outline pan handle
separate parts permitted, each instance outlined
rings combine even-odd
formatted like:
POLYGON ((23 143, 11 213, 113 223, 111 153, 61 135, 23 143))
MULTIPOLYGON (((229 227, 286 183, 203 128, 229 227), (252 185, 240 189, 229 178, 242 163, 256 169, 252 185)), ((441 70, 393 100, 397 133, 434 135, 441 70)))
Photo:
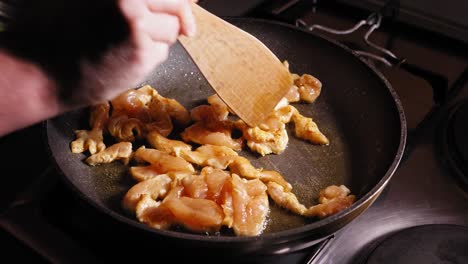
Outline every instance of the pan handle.
MULTIPOLYGON (((364 40, 367 45, 381 54, 381 55, 367 51, 355 50, 354 51, 361 59, 368 60, 377 61, 388 67, 399 68, 406 71, 427 81, 431 86, 433 90, 433 100, 438 106, 447 100, 448 86, 448 79, 442 75, 423 68, 417 65, 409 63, 405 58, 399 57, 389 50, 388 49, 370 41, 370 36, 374 31, 380 27, 383 17, 383 13, 391 9, 384 7, 381 11, 370 14, 367 19, 359 21, 351 28, 343 30, 339 30, 317 24, 309 25, 301 19, 296 20, 296 26, 308 29, 309 31, 318 30, 324 31, 336 35, 345 35, 353 33, 363 26, 369 26, 369 27, 364 36, 364 40)), ((392 11, 393 17, 397 15, 394 11, 392 11)), ((394 8, 390 10, 398 10, 394 8)))

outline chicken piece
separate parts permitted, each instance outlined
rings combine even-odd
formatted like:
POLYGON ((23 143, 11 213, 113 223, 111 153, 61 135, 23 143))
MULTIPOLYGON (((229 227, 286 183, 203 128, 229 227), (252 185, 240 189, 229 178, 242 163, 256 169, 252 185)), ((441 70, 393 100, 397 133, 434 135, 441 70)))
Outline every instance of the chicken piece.
POLYGON ((169 98, 164 97, 157 93, 154 97, 153 101, 164 105, 164 107, 169 115, 174 121, 176 123, 180 125, 181 126, 186 126, 190 123, 191 119, 190 120, 190 115, 187 109, 175 99, 169 98))
MULTIPOLYGON (((250 127, 241 120, 237 120, 234 124, 235 124, 236 128, 242 131, 243 137, 247 142, 247 146, 253 151, 258 153, 263 156, 274 153, 275 154, 280 154, 286 149, 289 138, 287 133, 285 124, 279 120, 275 123, 276 129, 270 131, 264 130, 259 127, 250 127)), ((271 123, 268 125, 264 123, 263 126, 272 126, 271 123)))
POLYGON ((224 183, 223 188, 221 192, 221 194, 218 199, 217 197, 218 202, 221 206, 224 214, 222 225, 227 227, 232 228, 234 220, 234 208, 232 195, 233 193, 232 181, 232 177, 229 177, 224 183))
POLYGON ((145 181, 140 182, 130 188, 125 195, 122 201, 122 205, 124 209, 130 213, 134 213, 136 209, 137 204, 143 197, 143 195, 148 195, 154 200, 161 199, 165 197, 171 186, 172 179, 167 175, 163 174, 145 181))
POLYGON ((337 213, 347 208, 353 204, 356 199, 355 195, 350 195, 350 190, 344 185, 339 186, 333 185, 327 187, 320 192, 319 199, 320 204, 308 208, 304 215, 308 217, 313 217, 324 218, 337 213))
POLYGON ((259 178, 262 182, 266 183, 270 182, 274 182, 282 186, 286 191, 290 191, 292 189, 292 185, 284 179, 284 178, 279 172, 270 170, 259 170, 259 178))
POLYGON ((283 123, 281 128, 275 131, 265 131, 257 127, 249 128, 246 133, 245 137, 247 140, 247 145, 251 150, 256 152, 263 156, 270 154, 281 154, 286 149, 289 139, 287 132, 283 123))
POLYGON ((191 119, 195 121, 201 121, 207 123, 214 123, 212 122, 227 120, 227 118, 229 113, 230 112, 217 110, 217 108, 211 105, 200 105, 198 106, 193 108, 190 112, 191 119))
POLYGON ((210 167, 204 167, 199 175, 194 175, 188 176, 182 179, 181 183, 184 188, 184 191, 183 195, 193 198, 207 199, 212 200, 218 203, 222 203, 222 193, 225 183, 230 179, 230 175, 228 172, 210 167))
POLYGON ((297 214, 302 215, 306 212, 307 208, 302 204, 298 200, 295 194, 291 192, 287 191, 280 185, 274 182, 269 182, 267 185, 268 189, 267 190, 268 194, 277 205, 293 212, 297 214))
POLYGON ((178 186, 174 186, 168 193, 163 201, 163 202, 153 200, 149 194, 143 194, 142 197, 136 206, 136 215, 138 220, 143 223, 147 224, 147 225, 156 229, 168 229, 175 223, 174 216, 170 210, 165 206, 164 201, 172 199, 178 199, 184 187, 178 186))
POLYGON ((177 140, 172 140, 165 137, 158 132, 156 131, 153 131, 149 132, 146 138, 149 144, 154 148, 169 154, 179 157, 181 156, 181 153, 187 153, 191 152, 192 146, 181 141, 177 140))
POLYGON ((164 174, 157 170, 158 169, 150 165, 148 166, 133 166, 129 168, 129 171, 133 179, 134 179, 139 182, 154 178, 160 175, 164 174))
POLYGON ((299 202, 295 194, 291 192, 285 191, 283 187, 273 182, 269 182, 267 191, 269 195, 276 204, 294 213, 308 217, 315 217, 324 218, 334 214, 350 206, 355 200, 355 195, 349 195, 350 191, 346 187, 342 185, 338 187, 334 185, 328 187, 321 191, 319 200, 320 204, 307 208, 299 202))
POLYGON ((296 85, 292 85, 286 95, 284 96, 289 103, 299 102, 300 100, 300 96, 299 89, 296 85))
POLYGON ((166 137, 171 133, 173 129, 173 125, 171 117, 168 111, 167 106, 159 101, 155 100, 149 104, 149 108, 152 120, 146 127, 148 131, 156 131, 162 135, 166 137))
MULTIPOLYGON (((146 100, 151 100, 158 95, 158 91, 150 85, 145 85, 137 89, 138 92, 144 95, 150 96, 151 98, 146 97, 145 96, 146 100)), ((146 102, 149 103, 149 101, 146 102)))
POLYGON ((228 113, 234 114, 234 113, 224 102, 217 94, 213 94, 213 95, 207 97, 207 102, 212 106, 215 108, 215 112, 218 113, 219 116, 226 116, 226 117, 230 114, 228 113))
POLYGON ((231 130, 225 128, 227 127, 220 126, 218 130, 209 129, 203 122, 197 122, 184 130, 181 134, 182 139, 186 142, 192 142, 197 143, 202 145, 207 144, 221 146, 225 146, 230 148, 236 151, 240 151, 242 148, 242 139, 233 139, 231 136, 231 130))
POLYGON ((126 141, 133 142, 136 138, 141 139, 145 136, 146 132, 145 124, 139 119, 135 118, 129 118, 127 115, 121 114, 119 115, 112 115, 109 121, 108 126, 108 130, 111 135, 117 140, 121 142, 126 141))
POLYGON ((149 114, 148 104, 152 101, 153 91, 147 87, 143 87, 139 89, 131 89, 127 91, 122 93, 114 99, 111 102, 113 110, 113 115, 125 115, 129 118, 135 118, 145 123, 151 120, 150 112, 149 114))
POLYGON ((106 147, 103 141, 103 130, 99 129, 92 130, 76 130, 75 133, 76 140, 72 141, 70 145, 72 153, 82 153, 88 150, 90 154, 94 154, 104 150, 106 147))
POLYGON ((130 167, 129 171, 133 179, 134 179, 139 182, 153 178, 162 174, 165 174, 169 176, 174 180, 175 179, 179 179, 192 174, 192 172, 182 171, 175 171, 167 170, 167 166, 165 170, 161 170, 158 167, 150 165, 151 166, 134 166, 130 167))
POLYGON ((299 92, 301 100, 309 103, 313 103, 317 98, 320 95, 322 86, 321 82, 316 78, 313 76, 308 74, 304 74, 299 78, 295 80, 294 79, 294 84, 299 88, 299 92))
POLYGON ((304 139, 309 141, 314 144, 323 145, 329 145, 329 141, 327 137, 320 131, 316 123, 310 118, 306 117, 302 115, 297 112, 293 116, 293 121, 295 125, 295 133, 298 138, 304 139))
POLYGON ((220 146, 210 145, 207 144, 199 147, 194 151, 185 151, 181 152, 181 157, 190 162, 202 166, 209 166, 220 169, 226 169, 230 163, 231 163, 238 157, 238 153, 230 148, 224 146, 220 146))
POLYGON ((159 201, 155 201, 151 196, 147 194, 143 194, 142 197, 136 206, 135 213, 137 218, 140 222, 144 223, 153 228, 158 229, 169 229, 174 221, 174 216, 170 210, 159 201))
POLYGON ((298 112, 296 108, 290 105, 286 105, 276 110, 271 114, 260 124, 258 126, 260 129, 268 131, 276 131, 284 128, 284 124, 288 124, 291 120, 293 115, 298 112))
POLYGON ((251 180, 241 179, 237 174, 232 174, 232 189, 233 215, 233 224, 232 226, 236 235, 241 236, 256 236, 262 233, 266 225, 266 219, 269 213, 269 203, 266 191, 267 187, 258 179, 251 180))
POLYGON ((183 195, 188 197, 200 199, 204 199, 207 197, 208 187, 206 183, 205 178, 203 175, 190 175, 192 176, 188 176, 181 180, 181 183, 184 188, 183 195))
POLYGON ((179 172, 191 172, 191 173, 195 172, 194 166, 182 158, 173 156, 161 151, 154 149, 148 149, 143 146, 138 148, 133 157, 138 161, 144 161, 150 163, 153 168, 159 173, 174 172, 174 171, 179 172))
POLYGON ((183 178, 181 182, 184 187, 184 195, 193 198, 202 198, 212 200, 221 206, 224 215, 222 224, 231 228, 233 223, 233 212, 234 214, 232 195, 232 183, 231 176, 228 172, 218 169, 210 167, 204 167, 199 176, 195 175, 183 178))
POLYGON ((86 163, 91 166, 94 166, 100 164, 106 163, 110 163, 116 160, 120 160, 126 165, 129 161, 132 155, 132 144, 129 142, 121 142, 113 145, 99 152, 92 155, 86 159, 86 163))
POLYGON ((75 135, 76 139, 71 142, 71 149, 72 153, 82 153, 89 149, 89 154, 94 154, 103 150, 107 147, 106 146, 103 141, 103 135, 109 120, 109 116, 110 106, 108 102, 103 102, 105 103, 98 104, 91 107, 90 122, 91 130, 76 130, 75 135))
POLYGON ((224 217, 222 209, 218 204, 213 201, 205 199, 199 199, 187 197, 182 197, 178 199, 170 199, 164 202, 164 206, 168 208, 174 216, 174 221, 188 229, 197 232, 207 232, 218 231, 220 228, 224 217))
POLYGON ((238 156, 229 166, 230 171, 244 178, 249 179, 260 179, 262 182, 267 183, 271 181, 275 182, 280 185, 286 190, 288 191, 292 189, 291 184, 287 182, 281 174, 275 171, 269 171, 258 169, 253 166, 249 160, 244 157, 238 156))

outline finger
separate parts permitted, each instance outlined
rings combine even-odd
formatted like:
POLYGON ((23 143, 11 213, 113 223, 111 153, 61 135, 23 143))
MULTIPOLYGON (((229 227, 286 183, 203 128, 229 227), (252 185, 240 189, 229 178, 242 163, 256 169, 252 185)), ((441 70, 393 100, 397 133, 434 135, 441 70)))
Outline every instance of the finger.
POLYGON ((146 33, 148 34, 153 41, 158 42, 164 42, 169 44, 173 44, 177 39, 179 35, 180 28, 179 19, 172 15, 162 13, 158 13, 147 17, 142 21, 143 25, 141 25, 146 33))
POLYGON ((192 12, 191 5, 188 0, 148 0, 148 6, 149 10, 155 13, 159 12, 168 13, 176 16, 179 18, 181 27, 181 33, 188 36, 192 36, 196 30, 195 24, 195 20, 194 16, 192 12))
POLYGON ((141 48, 147 46, 147 43, 151 41, 150 37, 145 34, 144 30, 144 17, 149 13, 146 5, 144 1, 138 0, 119 0, 118 4, 123 14, 126 19, 131 33, 130 40, 130 44, 135 48, 141 48))
POLYGON ((147 13, 147 7, 144 1, 138 0, 119 0, 118 5, 124 16, 127 20, 129 22, 140 19, 141 18, 147 13))

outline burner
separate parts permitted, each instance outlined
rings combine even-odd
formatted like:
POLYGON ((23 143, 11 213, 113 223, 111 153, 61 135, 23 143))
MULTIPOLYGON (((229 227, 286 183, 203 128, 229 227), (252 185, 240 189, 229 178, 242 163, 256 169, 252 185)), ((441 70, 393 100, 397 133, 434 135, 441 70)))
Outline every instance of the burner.
POLYGON ((468 247, 468 228, 463 226, 438 224, 432 224, 413 227, 400 231, 384 240, 372 252, 367 261, 368 264, 372 264, 377 263, 381 264, 390 263, 394 264, 405 263, 468 263, 468 253, 466 250, 468 247))
POLYGON ((468 139, 466 136, 468 133, 468 100, 465 100, 452 107, 447 118, 446 123, 444 126, 444 131, 442 139, 443 141, 443 155, 451 168, 455 173, 459 181, 468 189, 468 139))

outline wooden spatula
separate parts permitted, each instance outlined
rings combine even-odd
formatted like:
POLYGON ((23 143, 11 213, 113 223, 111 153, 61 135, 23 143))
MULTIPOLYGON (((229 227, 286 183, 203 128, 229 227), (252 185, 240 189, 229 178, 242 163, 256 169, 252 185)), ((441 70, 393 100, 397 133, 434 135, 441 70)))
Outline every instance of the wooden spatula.
POLYGON ((261 42, 250 34, 214 15, 193 3, 193 10, 197 25, 197 34, 193 37, 180 36, 179 40, 209 83, 218 95, 231 109, 237 115, 250 126, 256 126, 268 116, 277 104, 290 88, 292 81, 289 71, 275 55, 261 42))

